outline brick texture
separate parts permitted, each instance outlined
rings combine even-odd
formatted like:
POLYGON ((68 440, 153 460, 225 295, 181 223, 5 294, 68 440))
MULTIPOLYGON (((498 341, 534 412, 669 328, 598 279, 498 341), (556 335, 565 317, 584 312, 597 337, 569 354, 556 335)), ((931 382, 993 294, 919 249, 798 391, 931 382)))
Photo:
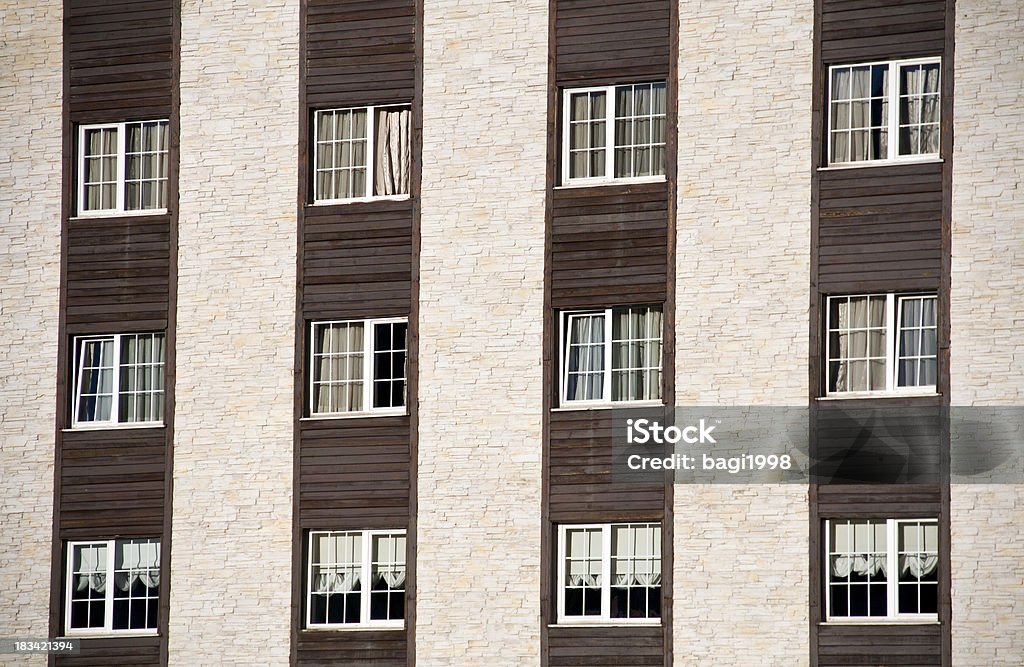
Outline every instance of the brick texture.
POLYGON ((453 666, 539 665, 543 267, 544 250, 547 41, 547 2, 536 0, 441 0, 425 3, 424 46, 424 116, 421 277, 417 631, 416 658, 418 667, 453 666))
POLYGON ((177 665, 285 665, 289 660, 291 567, 293 398, 298 107, 298 1, 189 1, 182 4, 181 95, 181 146, 174 507, 169 642, 170 663, 177 665))
MULTIPOLYGON (((709 0, 680 6, 678 234, 677 255, 676 389, 678 405, 807 405, 810 150, 813 3, 790 0, 752 5, 734 0, 709 0)), ((793 667, 808 664, 808 507, 806 486, 675 486, 674 663, 681 666, 750 665, 793 667)))
MULTIPOLYGON (((0 637, 47 638, 52 526, 55 407, 59 305, 61 190, 62 5, 58 0, 7 2, 0 9, 4 45, 0 50, 0 472, 0 589, 4 603, 0 607, 0 637)), ((46 656, 0 655, 0 665, 46 665, 46 656)))
MULTIPOLYGON (((1024 14, 1017 0, 957 0, 956 13, 951 296, 951 400, 954 406, 1022 405, 1024 400, 1024 345, 1021 341, 1024 311, 1021 301, 1024 267, 1024 117, 1019 99, 1024 82, 1024 14)), ((956 485, 951 488, 952 628, 953 665, 957 667, 998 667, 1024 664, 1024 542, 1020 539, 1024 518, 1024 485, 956 485)))

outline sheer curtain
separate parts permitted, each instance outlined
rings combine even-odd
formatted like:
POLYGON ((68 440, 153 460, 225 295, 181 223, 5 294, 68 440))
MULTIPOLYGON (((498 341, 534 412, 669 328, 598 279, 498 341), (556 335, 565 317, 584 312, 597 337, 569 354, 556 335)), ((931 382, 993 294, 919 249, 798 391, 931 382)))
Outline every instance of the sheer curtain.
POLYGON ((652 308, 629 308, 613 311, 613 322, 612 379, 613 385, 612 400, 659 400, 661 396, 661 355, 662 311, 652 308))
POLYGON ((319 359, 318 367, 319 377, 314 379, 314 385, 317 389, 316 412, 323 413, 358 411, 363 410, 363 325, 359 323, 341 324, 320 326, 320 336, 314 353, 319 359))
POLYGON ((659 586, 661 582, 661 560, 659 550, 661 535, 661 527, 627 525, 614 527, 615 558, 612 563, 612 585, 621 587, 640 586, 650 587, 659 586))
POLYGON ((885 554, 852 554, 846 555, 834 556, 832 562, 832 571, 834 576, 844 578, 852 573, 863 576, 873 576, 879 573, 887 575, 887 564, 885 554))
POLYGON ((106 577, 107 551, 105 546, 77 547, 80 560, 79 569, 76 580, 76 591, 90 589, 98 593, 104 593, 106 589, 107 575, 106 577))
POLYGON ((568 541, 567 548, 568 559, 566 574, 566 582, 568 586, 578 587, 582 586, 594 588, 601 586, 602 555, 601 550, 602 535, 600 530, 593 529, 567 531, 566 537, 568 541))
POLYGON ((885 388, 885 298, 855 297, 833 302, 832 342, 837 348, 830 351, 831 358, 834 362, 834 392, 863 391, 885 388))
POLYGON ((334 535, 318 535, 314 564, 313 591, 319 593, 346 593, 354 590, 359 583, 361 568, 359 555, 362 549, 361 537, 356 535, 334 535))
POLYGON ((568 358, 566 400, 599 400, 603 398, 604 346, 604 314, 589 315, 571 316, 569 320, 568 358))
POLYGON ((409 109, 391 110, 385 108, 377 111, 376 164, 374 185, 375 194, 383 195, 409 194, 411 140, 410 142, 410 119, 411 113, 409 109))
POLYGON ((120 544, 121 550, 121 566, 115 574, 115 584, 121 591, 128 591, 136 581, 140 581, 149 588, 159 587, 160 577, 159 567, 160 561, 160 543, 153 541, 131 542, 120 544))

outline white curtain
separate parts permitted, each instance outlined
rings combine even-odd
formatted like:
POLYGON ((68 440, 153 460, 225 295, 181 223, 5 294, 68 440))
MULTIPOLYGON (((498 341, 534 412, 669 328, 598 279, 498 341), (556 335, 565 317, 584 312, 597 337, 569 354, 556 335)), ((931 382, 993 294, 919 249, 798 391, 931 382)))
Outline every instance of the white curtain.
POLYGON ((406 573, 404 567, 375 572, 375 576, 384 581, 390 589, 402 589, 406 579, 406 573))
POLYGON ((601 400, 603 391, 604 349, 604 315, 588 315, 570 318, 568 374, 567 399, 572 400, 601 400))
POLYGON ((908 573, 917 578, 929 575, 936 570, 939 560, 937 555, 920 554, 900 555, 900 575, 908 573))
POLYGON ((376 164, 374 185, 375 194, 383 195, 409 194, 409 189, 411 144, 410 129, 410 119, 411 113, 409 109, 393 110, 382 109, 377 111, 376 164))
POLYGON ((106 574, 107 554, 105 547, 78 547, 80 561, 76 587, 76 591, 82 591, 88 588, 98 593, 105 593, 107 578, 106 574))
POLYGON ((360 574, 358 569, 347 567, 319 567, 314 586, 314 592, 323 593, 344 593, 352 591, 359 584, 360 574))
POLYGON ((832 569, 834 576, 842 578, 849 576, 851 572, 863 576, 873 576, 879 573, 885 575, 887 571, 886 555, 879 555, 857 554, 833 557, 832 569))
POLYGON ((320 334, 315 354, 320 356, 319 369, 319 377, 315 379, 315 384, 318 389, 317 402, 317 412, 324 413, 359 411, 363 409, 363 325, 359 323, 328 325, 319 328, 320 334))
POLYGON ((839 362, 835 372, 834 391, 862 391, 885 388, 884 359, 877 362, 865 360, 876 352, 885 350, 885 298, 857 297, 836 302, 833 316, 835 320, 829 327, 837 331, 838 350, 830 350, 831 359, 839 362))
POLYGON ((620 342, 613 343, 612 358, 612 400, 659 400, 661 396, 661 352, 662 314, 660 310, 649 308, 630 308, 613 312, 613 339, 620 342))
POLYGON ((159 570, 160 558, 160 545, 156 542, 127 542, 129 543, 118 543, 122 551, 121 556, 121 567, 115 574, 115 584, 121 591, 128 591, 136 581, 140 581, 146 586, 152 588, 159 586, 160 576, 159 570))

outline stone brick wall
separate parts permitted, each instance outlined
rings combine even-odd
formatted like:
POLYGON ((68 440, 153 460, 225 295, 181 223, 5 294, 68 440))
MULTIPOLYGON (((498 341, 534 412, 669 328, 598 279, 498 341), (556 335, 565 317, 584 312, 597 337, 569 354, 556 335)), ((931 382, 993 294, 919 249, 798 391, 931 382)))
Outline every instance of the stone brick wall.
MULTIPOLYGON (((951 300, 951 399, 954 406, 1024 405, 1024 360, 1022 287, 1024 283, 1024 118, 1019 96, 1024 84, 1024 16, 1017 0, 959 0, 956 4, 951 300)), ((1020 537, 1024 521, 1024 485, 956 485, 951 488, 952 626, 953 664, 957 667, 992 667, 1024 664, 1024 543, 1020 537)))
MULTIPOLYGON (((4 4, 0 9, 4 45, 0 50, 0 472, 0 587, 3 603, 0 607, 0 637, 48 637, 52 524, 55 408, 59 306, 61 199, 62 2, 52 0, 35 2, 23 1, 4 4)), ((46 665, 45 656, 19 657, 0 656, 1 664, 46 665)))
POLYGON ((454 666, 539 665, 543 267, 544 256, 547 41, 547 2, 536 0, 441 0, 425 4, 420 364, 417 638, 416 659, 419 667, 454 666))
MULTIPOLYGON (((753 5, 735 0, 709 0, 680 6, 678 237, 677 254, 676 389, 678 405, 807 405, 809 243, 810 239, 810 110, 812 63, 812 3, 789 0, 753 5)), ((675 665, 711 666, 758 665, 788 667, 808 664, 808 507, 806 486, 675 486, 674 638, 675 665)))
POLYGON ((298 0, 261 1, 186 0, 182 6, 180 220, 173 522, 169 653, 171 665, 282 665, 288 663, 290 636, 293 396, 298 108, 298 0))

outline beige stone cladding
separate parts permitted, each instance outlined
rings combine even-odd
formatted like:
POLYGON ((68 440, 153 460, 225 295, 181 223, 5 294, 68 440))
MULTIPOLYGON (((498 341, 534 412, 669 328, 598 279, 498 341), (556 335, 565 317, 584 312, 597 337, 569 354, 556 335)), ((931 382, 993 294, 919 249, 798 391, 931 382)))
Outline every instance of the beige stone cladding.
MULTIPOLYGON (((1024 188, 1024 111, 1021 104, 1024 75, 1024 6, 1017 0, 960 0, 956 4, 954 131, 952 210, 951 325, 951 401, 954 406, 1024 406, 1024 188)), ((951 489, 952 650, 954 667, 998 667, 1024 665, 1024 484, 977 485, 954 484, 951 489)))
MULTIPOLYGON (((0 637, 45 638, 49 635, 48 618, 50 584, 60 267, 62 112, 62 3, 52 0, 33 2, 24 0, 0 4, 3 45, 0 49, 0 472, 0 589, 4 603, 0 607, 0 637)), ((0 655, 0 665, 46 665, 46 656, 0 655)))
POLYGON ((169 657, 171 665, 287 665, 289 660, 292 532, 292 485, 297 154, 299 1, 187 0, 181 6, 181 143, 176 394, 169 657))
MULTIPOLYGON (((791 0, 769 3, 712 0, 680 5, 678 206, 676 357, 676 405, 807 405, 809 243, 810 239, 810 152, 813 3, 791 0)), ((805 485, 679 485, 675 485, 673 645, 675 665, 699 667, 749 665, 792 667, 808 664, 808 505, 805 485)))
POLYGON ((548 2, 537 0, 441 0, 425 3, 424 28, 422 234, 420 313, 420 368, 418 541, 416 662, 420 667, 451 666, 539 665, 540 627, 542 351, 548 2))

